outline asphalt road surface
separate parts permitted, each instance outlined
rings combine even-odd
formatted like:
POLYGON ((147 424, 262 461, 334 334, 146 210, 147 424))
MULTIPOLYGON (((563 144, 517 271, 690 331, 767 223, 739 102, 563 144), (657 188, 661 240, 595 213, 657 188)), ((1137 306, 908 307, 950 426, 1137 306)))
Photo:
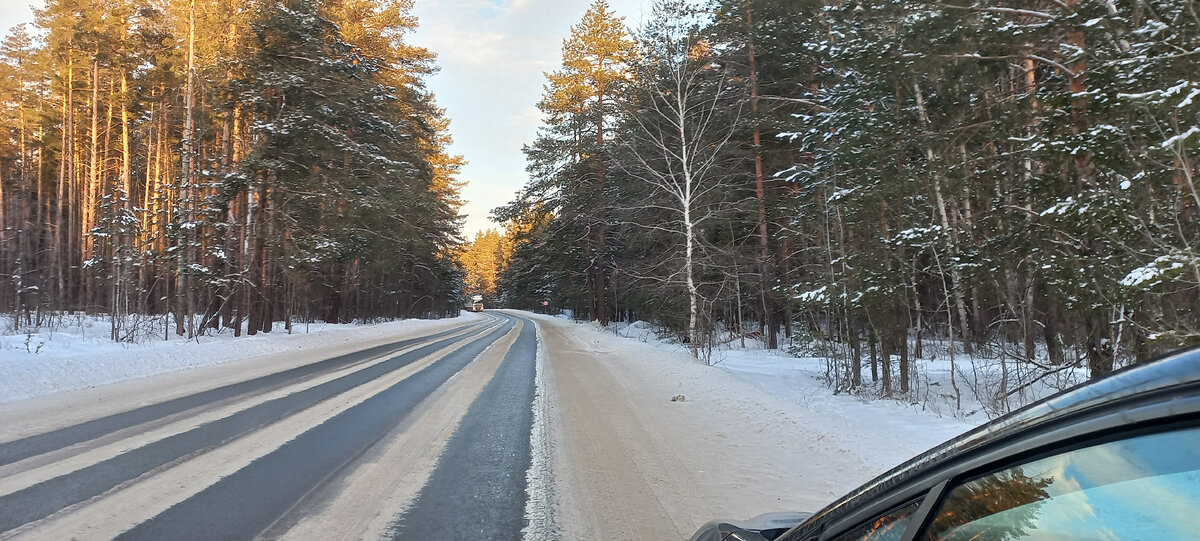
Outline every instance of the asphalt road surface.
POLYGON ((721 369, 704 365, 686 352, 614 337, 610 330, 527 313, 490 311, 468 319, 431 323, 386 337, 323 340, 298 349, 0 405, 0 540, 380 540, 403 539, 493 540, 687 539, 701 524, 716 517, 745 518, 772 511, 812 511, 881 471, 882 466, 840 427, 856 422, 827 409, 809 409, 765 394, 721 369))
POLYGON ((491 312, 482 320, 321 360, 0 443, 0 538, 161 540, 165 539, 356 538, 520 539, 532 513, 526 493, 533 465, 538 336, 532 321, 491 312))

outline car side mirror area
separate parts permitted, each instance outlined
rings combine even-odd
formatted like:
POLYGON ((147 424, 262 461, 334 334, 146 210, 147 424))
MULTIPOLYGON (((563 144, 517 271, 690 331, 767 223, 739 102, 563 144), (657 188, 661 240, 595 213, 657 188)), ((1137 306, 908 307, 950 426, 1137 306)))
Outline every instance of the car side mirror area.
POLYGON ((722 539, 722 541, 771 541, 758 532, 734 527, 722 539))
POLYGON ((809 518, 812 513, 768 513, 751 519, 742 521, 714 520, 704 525, 691 537, 689 541, 772 541, 787 531, 809 518))
POLYGON ((748 530, 739 527, 725 522, 718 521, 714 521, 705 525, 690 538, 690 541, 771 541, 756 531, 748 530))

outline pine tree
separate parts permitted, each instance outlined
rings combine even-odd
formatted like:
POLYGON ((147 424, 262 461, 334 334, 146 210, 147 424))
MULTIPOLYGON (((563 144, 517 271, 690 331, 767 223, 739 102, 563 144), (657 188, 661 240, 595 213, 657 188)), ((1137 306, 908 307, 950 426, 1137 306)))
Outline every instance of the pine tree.
MULTIPOLYGON (((625 79, 626 67, 633 57, 635 46, 624 27, 622 17, 615 16, 605 0, 596 0, 589 7, 580 23, 572 28, 570 37, 563 42, 563 68, 548 74, 545 94, 537 106, 545 115, 546 125, 536 141, 525 150, 532 179, 520 198, 495 214, 503 222, 521 214, 528 205, 539 203, 556 215, 556 221, 545 232, 567 238, 583 238, 583 251, 571 250, 557 254, 560 270, 581 269, 587 316, 606 325, 610 316, 610 297, 609 198, 605 181, 609 164, 606 142, 618 107, 617 99, 625 79)), ((563 292, 564 296, 575 297, 574 293, 563 292)))
POLYGON ((152 3, 137 0, 94 3, 54 0, 38 13, 44 43, 17 32, 6 42, 4 65, 23 81, 3 110, 4 129, 15 137, 0 143, 0 221, 26 223, 17 236, 0 227, 5 307, 39 314, 77 308, 111 316, 114 339, 132 339, 145 328, 126 325, 130 314, 159 315, 181 335, 192 337, 225 327, 252 332, 270 331, 274 321, 321 316, 334 321, 375 317, 442 316, 458 312, 462 273, 454 260, 460 223, 457 175, 463 159, 446 154, 448 123, 421 81, 434 70, 432 53, 403 41, 414 26, 409 3, 240 1, 152 3), (28 202, 29 213, 11 214, 17 200, 28 202))

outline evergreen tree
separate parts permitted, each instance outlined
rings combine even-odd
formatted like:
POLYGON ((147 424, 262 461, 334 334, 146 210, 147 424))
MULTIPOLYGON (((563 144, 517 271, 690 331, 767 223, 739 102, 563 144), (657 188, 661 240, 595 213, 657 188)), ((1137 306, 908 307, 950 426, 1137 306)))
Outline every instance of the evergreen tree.
POLYGON ((610 298, 611 250, 609 245, 610 191, 605 182, 609 165, 607 145, 628 63, 633 59, 635 45, 624 27, 623 18, 615 16, 605 0, 596 0, 589 7, 580 23, 572 28, 570 37, 563 42, 563 69, 547 74, 548 84, 538 107, 545 115, 546 124, 539 133, 538 140, 525 148, 531 180, 518 199, 494 212, 499 221, 506 222, 520 215, 535 203, 556 217, 544 232, 558 237, 555 244, 570 245, 569 239, 582 239, 582 250, 570 250, 546 255, 557 260, 541 263, 565 274, 580 275, 569 280, 571 291, 560 291, 557 296, 573 298, 579 296, 579 285, 586 301, 587 318, 606 324, 610 316, 610 298))
POLYGON ((415 24, 406 2, 233 1, 155 3, 133 0, 94 3, 54 0, 37 13, 42 42, 18 30, 5 42, 4 65, 22 83, 4 92, 3 129, 13 137, 0 141, 1 222, 26 224, 17 235, 0 233, 1 302, 27 316, 74 308, 111 315, 114 339, 131 339, 146 328, 127 325, 130 315, 163 315, 177 333, 191 337, 225 327, 252 332, 270 331, 274 321, 316 317, 336 321, 380 317, 441 316, 458 312, 463 274, 454 259, 461 222, 457 175, 463 160, 446 154, 448 124, 422 80, 434 71, 432 53, 404 42, 415 24))

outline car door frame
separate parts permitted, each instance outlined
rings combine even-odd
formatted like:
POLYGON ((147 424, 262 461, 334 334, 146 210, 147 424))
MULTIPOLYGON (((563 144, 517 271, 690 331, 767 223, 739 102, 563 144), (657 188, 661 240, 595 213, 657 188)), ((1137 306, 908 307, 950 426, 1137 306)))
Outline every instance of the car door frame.
POLYGON ((1076 449, 1144 434, 1200 425, 1200 381, 1189 381, 1107 401, 1051 418, 1044 422, 1005 434, 941 463, 935 463, 891 487, 882 489, 880 493, 845 514, 823 517, 819 523, 800 524, 795 533, 785 533, 781 540, 828 541, 897 507, 920 498, 922 502, 900 541, 914 541, 927 530, 949 489, 969 480, 1022 463, 1067 452, 1076 449), (796 537, 801 531, 809 532, 803 537, 796 537))

